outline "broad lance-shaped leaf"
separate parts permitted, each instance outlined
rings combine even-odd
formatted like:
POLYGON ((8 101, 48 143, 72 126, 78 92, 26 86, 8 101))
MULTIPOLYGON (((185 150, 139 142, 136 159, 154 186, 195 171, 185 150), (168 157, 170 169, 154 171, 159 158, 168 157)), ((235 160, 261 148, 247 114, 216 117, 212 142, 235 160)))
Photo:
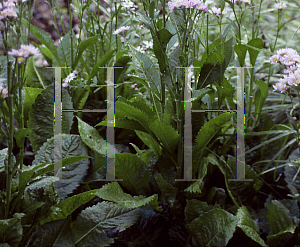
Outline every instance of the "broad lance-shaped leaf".
POLYGON ((68 218, 63 220, 59 220, 55 221, 42 225, 35 229, 35 230, 32 234, 28 243, 27 242, 28 246, 33 247, 49 246, 58 247, 74 247, 75 243, 72 236, 70 226, 71 221, 70 217, 68 218))
POLYGON ((92 190, 81 193, 65 199, 65 200, 60 201, 59 203, 54 206, 57 208, 53 209, 53 210, 49 216, 45 214, 40 223, 42 225, 48 222, 64 219, 66 218, 79 207, 93 199, 96 195, 95 193, 99 190, 96 189, 92 190))
POLYGON ((154 123, 151 124, 150 128, 154 134, 162 143, 165 148, 171 153, 173 153, 173 152, 177 146, 180 137, 178 133, 175 129, 168 125, 163 124, 160 120, 157 119, 154 123))
POLYGON ((160 91, 160 86, 161 88, 160 82, 161 82, 160 78, 159 71, 149 57, 148 57, 144 54, 138 51, 132 46, 129 43, 129 47, 133 56, 133 62, 136 72, 141 78, 146 79, 151 82, 150 83, 151 89, 152 89, 154 94, 157 93, 157 95, 160 91))
POLYGON ((267 243, 272 246, 277 245, 286 233, 294 233, 296 228, 291 217, 291 215, 288 209, 278 201, 276 200, 272 200, 270 206, 269 204, 268 213, 268 221, 270 230, 269 235, 267 238, 267 243))
POLYGON ((223 113, 216 117, 212 119, 203 126, 200 130, 197 136, 196 141, 198 144, 195 148, 195 152, 201 151, 205 146, 207 146, 210 141, 217 133, 222 127, 235 113, 231 113, 227 112, 228 113, 223 113))
POLYGON ((149 180, 150 174, 145 164, 142 159, 135 154, 127 153, 120 153, 115 155, 115 174, 117 178, 122 179, 124 180, 120 182, 122 186, 126 187, 131 193, 136 194, 140 193, 140 190, 145 189, 147 186, 149 180))
MULTIPOLYGON (((42 91, 42 93, 37 96, 30 112, 29 113, 28 128, 32 131, 29 135, 30 141, 35 153, 36 153, 47 140, 48 139, 54 136, 53 126, 54 120, 54 109, 53 105, 54 91, 54 85, 50 85, 42 91)), ((64 112, 62 116, 62 133, 69 135, 73 121, 73 112, 64 112)), ((68 109, 73 109, 73 104, 70 96, 68 92, 65 88, 62 88, 62 105, 68 109)))
POLYGON ((238 224, 237 226, 242 229, 247 236, 262 246, 267 247, 267 246, 264 241, 259 235, 259 230, 258 223, 253 220, 249 212, 245 206, 241 206, 243 207, 239 208, 236 215, 239 219, 238 224))
POLYGON ((229 241, 232 237, 234 232, 235 232, 236 226, 238 222, 238 218, 224 210, 217 208, 216 208, 204 213, 187 225, 188 229, 195 238, 200 245, 201 246, 212 246, 223 247, 227 245, 229 241))
MULTIPOLYGON (((86 145, 94 151, 105 156, 106 156, 106 150, 108 147, 113 148, 114 148, 111 144, 107 143, 106 142, 100 135, 97 130, 88 124, 83 121, 78 117, 76 115, 78 122, 78 129, 81 138, 86 145)), ((116 151, 117 154, 118 152, 118 150, 114 150, 116 151)))
POLYGON ((141 209, 139 208, 134 210, 125 208, 117 204, 110 202, 103 202, 95 205, 84 210, 78 215, 76 220, 71 230, 76 247, 80 247, 99 246, 103 247, 110 246, 110 244, 114 243, 114 238, 109 238, 107 235, 107 231, 108 231, 115 227, 119 228, 121 232, 125 230, 135 224, 138 220, 141 214, 141 209))
POLYGON ((155 194, 149 197, 139 196, 133 196, 133 197, 129 194, 124 193, 122 189, 118 183, 114 182, 104 185, 102 188, 95 192, 96 195, 102 199, 114 202, 122 206, 123 207, 131 209, 140 207, 145 205, 149 205, 150 206, 154 209, 158 211, 162 211, 161 207, 158 204, 158 196, 159 195, 155 194))
MULTIPOLYGON (((89 160, 87 159, 83 159, 67 167, 63 168, 62 173, 62 179, 67 181, 58 181, 54 184, 59 193, 62 199, 63 199, 75 189, 79 186, 87 172, 88 168, 89 160)), ((87 156, 88 150, 86 146, 81 139, 79 135, 73 135, 61 134, 62 153, 62 157, 57 158, 63 159, 67 157, 87 156)), ((37 165, 45 162, 50 163, 54 163, 54 136, 46 142, 44 144, 35 156, 35 160, 33 161, 33 165, 37 165)), ((61 138, 58 134, 56 138, 61 138)), ((55 174, 52 171, 50 175, 55 174)))
POLYGON ((120 112, 124 114, 127 118, 138 121, 148 132, 150 135, 151 133, 151 131, 149 125, 149 120, 150 120, 147 114, 139 109, 138 109, 130 104, 130 102, 126 102, 126 103, 121 101, 117 101, 115 104, 116 111, 116 115, 120 112))

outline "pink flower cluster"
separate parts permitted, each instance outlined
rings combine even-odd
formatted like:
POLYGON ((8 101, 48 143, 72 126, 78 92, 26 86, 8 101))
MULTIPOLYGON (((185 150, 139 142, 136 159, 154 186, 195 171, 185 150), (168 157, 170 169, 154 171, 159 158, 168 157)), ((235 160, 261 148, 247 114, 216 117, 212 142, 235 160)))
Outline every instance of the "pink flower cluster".
POLYGON ((122 32, 123 31, 125 31, 129 29, 130 27, 131 26, 124 27, 126 26, 123 26, 113 32, 113 34, 118 34, 122 32))
POLYGON ((0 98, 4 98, 8 97, 8 90, 7 89, 3 87, 3 83, 0 82, 0 98))
POLYGON ((279 79, 279 82, 274 85, 273 84, 274 90, 274 91, 278 90, 282 93, 288 91, 286 90, 290 88, 293 86, 298 86, 300 83, 300 57, 297 52, 297 51, 291 48, 284 48, 286 49, 281 49, 277 51, 277 54, 276 54, 271 57, 270 58, 271 64, 274 64, 279 62, 285 64, 283 65, 289 66, 288 68, 284 70, 284 73, 288 73, 290 75, 284 75, 284 78, 279 79))
MULTIPOLYGON (((72 73, 71 73, 64 79, 63 80, 64 83, 62 85, 63 87, 67 87, 69 86, 69 82, 70 82, 74 79, 75 79, 78 73, 75 69, 72 73)), ((82 77, 81 79, 83 79, 82 77)))
POLYGON ((31 56, 40 56, 41 54, 39 50, 34 46, 30 44, 31 45, 24 45, 22 43, 19 50, 13 49, 11 50, 13 51, 8 51, 8 55, 16 57, 18 57, 18 63, 22 63, 25 57, 26 58, 27 58, 31 56))
POLYGON ((18 1, 16 0, 8 0, 7 2, 3 2, 3 7, 1 3, 0 4, 0 20, 2 20, 8 18, 13 18, 18 16, 16 11, 15 4, 18 1))
POLYGON ((179 7, 188 8, 195 8, 202 11, 208 12, 208 7, 204 4, 202 0, 171 0, 168 4, 170 12, 171 14, 174 10, 174 8, 181 8, 179 7))

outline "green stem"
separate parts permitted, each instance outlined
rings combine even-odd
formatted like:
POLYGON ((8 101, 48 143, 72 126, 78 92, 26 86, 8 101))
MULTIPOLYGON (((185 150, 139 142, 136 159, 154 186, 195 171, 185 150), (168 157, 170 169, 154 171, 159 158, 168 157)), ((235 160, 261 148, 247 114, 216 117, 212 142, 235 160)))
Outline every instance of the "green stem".
POLYGON ((7 72, 8 92, 8 98, 9 118, 9 128, 8 149, 8 164, 6 164, 6 196, 5 215, 5 219, 9 218, 9 209, 11 197, 11 183, 12 177, 13 155, 13 151, 12 153, 13 148, 13 144, 14 126, 14 104, 12 90, 13 84, 12 86, 11 75, 11 63, 13 62, 8 62, 7 65, 7 72))
POLYGON ((74 70, 73 63, 74 63, 73 52, 73 37, 72 22, 72 15, 70 1, 68 0, 69 15, 70 29, 71 46, 71 67, 72 71, 74 70))

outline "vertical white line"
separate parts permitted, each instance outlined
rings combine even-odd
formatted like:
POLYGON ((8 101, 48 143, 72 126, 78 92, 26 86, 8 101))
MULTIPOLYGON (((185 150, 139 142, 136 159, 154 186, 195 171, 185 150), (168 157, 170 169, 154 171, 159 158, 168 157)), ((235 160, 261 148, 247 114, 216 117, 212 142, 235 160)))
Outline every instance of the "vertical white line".
POLYGON ((54 176, 59 178, 59 180, 62 180, 62 149, 61 136, 62 132, 61 117, 62 112, 61 99, 61 68, 56 66, 55 71, 55 90, 54 115, 55 122, 54 133, 54 176))
POLYGON ((107 174, 106 179, 109 180, 115 180, 115 145, 114 140, 115 142, 114 131, 114 125, 115 127, 114 118, 115 103, 114 94, 114 68, 112 67, 108 67, 107 70, 107 123, 113 123, 113 127, 108 124, 107 125, 107 174), (110 157, 113 156, 113 158, 110 157))

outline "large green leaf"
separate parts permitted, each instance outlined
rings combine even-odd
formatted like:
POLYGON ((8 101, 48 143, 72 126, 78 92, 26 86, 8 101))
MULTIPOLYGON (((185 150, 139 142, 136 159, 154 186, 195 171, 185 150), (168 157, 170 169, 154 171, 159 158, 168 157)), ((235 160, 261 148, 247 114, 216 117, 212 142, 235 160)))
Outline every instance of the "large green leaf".
MULTIPOLYGON (((107 143, 106 142, 100 135, 97 130, 88 124, 83 121, 78 117, 77 116, 78 124, 78 130, 80 134, 81 138, 87 146, 93 150, 93 151, 97 152, 102 155, 106 156, 106 153, 107 145, 112 147, 110 148, 114 148, 111 144, 107 143)), ((118 152, 116 149, 116 153, 118 152)))
POLYGON ((114 202, 122 206, 127 208, 132 209, 147 205, 151 206, 152 208, 156 210, 161 211, 161 209, 158 204, 158 195, 156 194, 153 195, 148 197, 142 196, 131 196, 130 194, 124 193, 122 189, 118 183, 117 182, 113 182, 105 185, 95 193, 97 196, 105 200, 109 201, 114 202))
POLYGON ((195 151, 197 152, 200 151, 205 147, 206 147, 211 140, 218 132, 223 126, 224 124, 230 120, 230 118, 236 113, 232 113, 226 112, 228 113, 223 113, 216 117, 212 119, 203 126, 200 130, 196 138, 196 142, 199 144, 195 147, 195 151))
POLYGON ((110 230, 115 227, 119 228, 121 232, 135 224, 140 216, 141 210, 140 208, 134 210, 125 208, 117 204, 110 202, 103 202, 87 208, 80 213, 75 221, 71 230, 76 246, 80 247, 97 246, 105 247, 106 246, 110 246, 110 244, 114 243, 114 239, 108 237, 106 232, 110 230))
POLYGON ((286 233, 294 233, 296 228, 291 217, 291 215, 288 209, 278 201, 276 200, 272 200, 270 206, 269 204, 268 213, 268 220, 270 231, 267 239, 267 243, 272 246, 278 246, 278 245, 283 238, 286 233))
POLYGON ((152 136, 144 132, 137 130, 135 130, 136 135, 145 143, 148 147, 153 149, 155 153, 156 158, 159 159, 159 158, 162 153, 162 149, 160 145, 158 144, 152 136))
POLYGON ((75 243, 71 234, 70 224, 71 222, 70 216, 68 219, 54 221, 40 226, 34 231, 28 243, 31 247, 51 246, 56 247, 62 247, 60 246, 69 247, 75 247, 75 243))
POLYGON ((147 169, 146 165, 141 158, 139 158, 136 154, 126 153, 120 153, 115 155, 115 173, 116 177, 123 180, 124 181, 120 182, 122 186, 126 187, 129 191, 135 194, 139 193, 140 189, 145 189, 148 183, 150 175, 149 171, 147 169))
POLYGON ((236 215, 239 219, 238 224, 237 226, 242 229, 247 236, 262 246, 267 247, 267 246, 264 241, 259 235, 259 230, 258 223, 253 220, 249 212, 245 206, 241 206, 243 207, 239 208, 236 215))
MULTIPOLYGON (((67 167, 63 168, 62 173, 62 179, 67 181, 58 181, 54 184, 59 193, 62 199, 66 198, 67 195, 71 193, 79 186, 87 172, 88 168, 89 160, 87 159, 83 159, 67 167)), ((88 155, 88 150, 79 135, 62 134, 61 138, 62 142, 62 155, 61 159, 68 158, 66 157, 86 156, 88 155)), ((33 166, 38 165, 45 162, 52 164, 54 163, 54 137, 50 138, 52 139, 47 140, 35 156, 35 160, 33 162, 33 166)), ((51 172, 50 175, 54 174, 54 172, 51 172)), ((60 138, 59 134, 56 138, 60 138)))
POLYGON ((238 218, 224 210, 217 208, 211 210, 202 214, 190 223, 186 225, 188 229, 198 242, 202 246, 214 246, 221 247, 226 246, 228 242, 232 237, 234 232, 235 232, 236 226, 238 222, 238 218))
POLYGON ((214 209, 214 206, 212 205, 208 205, 207 202, 201 201, 194 199, 190 200, 187 200, 187 204, 186 205, 184 215, 185 213, 185 220, 187 224, 191 223, 192 221, 205 213, 210 211, 214 209))
POLYGON ((160 93, 160 88, 161 86, 159 70, 158 69, 148 57, 144 54, 140 52, 133 48, 133 46, 129 44, 129 47, 133 56, 132 58, 135 71, 141 78, 146 79, 150 81, 150 85, 153 92, 156 93, 156 92, 160 93))
POLYGON ((22 239, 23 229, 21 222, 21 218, 26 215, 23 213, 14 213, 13 218, 2 220, 0 220, 0 241, 3 243, 5 237, 5 243, 6 243, 10 244, 8 246, 14 247, 18 247, 19 246, 22 239))
POLYGON ((64 219, 66 218, 80 206, 88 202, 96 196, 97 189, 95 189, 78 194, 61 201, 57 204, 55 206, 57 209, 54 211, 48 216, 44 216, 40 223, 42 225, 48 222, 64 219))
POLYGON ((179 141, 180 137, 178 133, 175 129, 168 125, 163 124, 160 120, 157 119, 156 121, 151 124, 150 128, 154 134, 162 143, 165 148, 171 153, 175 150, 179 141))
POLYGON ((29 116, 29 112, 31 108, 33 103, 34 103, 36 98, 43 90, 44 89, 38 88, 28 87, 24 87, 25 91, 25 95, 24 112, 24 119, 26 123, 27 121, 29 116))
MULTIPOLYGON (((54 136, 53 126, 54 114, 54 107, 53 103, 54 93, 54 84, 41 91, 43 92, 37 96, 30 112, 29 113, 28 127, 31 131, 29 138, 35 154, 45 142, 50 138, 54 136)), ((64 112, 62 119, 62 132, 66 134, 70 132, 73 121, 73 112, 64 112)), ((73 107, 72 101, 70 96, 66 89, 62 87, 62 101, 63 107, 66 107, 68 109, 72 109, 73 107)))

